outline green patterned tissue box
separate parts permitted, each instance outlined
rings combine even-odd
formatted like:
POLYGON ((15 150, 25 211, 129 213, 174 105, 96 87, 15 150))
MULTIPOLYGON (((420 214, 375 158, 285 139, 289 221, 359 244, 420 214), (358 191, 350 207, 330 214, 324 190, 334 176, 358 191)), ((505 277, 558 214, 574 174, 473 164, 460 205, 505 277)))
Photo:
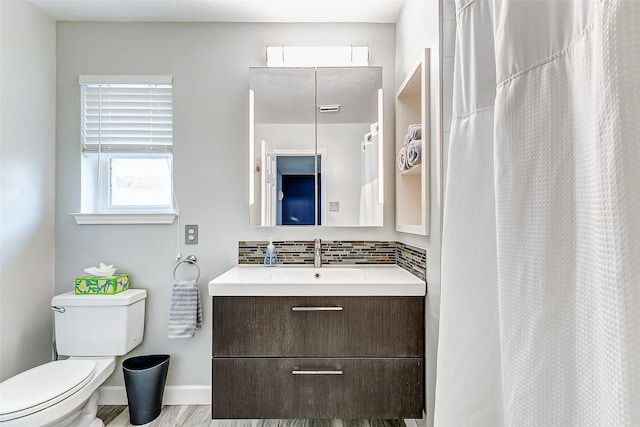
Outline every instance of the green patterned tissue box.
POLYGON ((128 274, 122 274, 122 275, 103 277, 81 277, 75 279, 75 294, 115 294, 129 289, 129 279, 128 274))

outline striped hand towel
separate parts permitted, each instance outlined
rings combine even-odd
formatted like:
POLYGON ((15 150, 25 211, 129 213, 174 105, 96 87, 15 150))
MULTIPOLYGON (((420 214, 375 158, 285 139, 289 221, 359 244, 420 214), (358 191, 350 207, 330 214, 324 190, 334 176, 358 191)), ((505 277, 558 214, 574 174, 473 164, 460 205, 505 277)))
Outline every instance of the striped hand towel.
POLYGON ((201 328, 202 318, 202 313, 199 290, 195 280, 188 281, 176 281, 173 286, 168 327, 168 338, 189 338, 194 336, 195 330, 201 328))

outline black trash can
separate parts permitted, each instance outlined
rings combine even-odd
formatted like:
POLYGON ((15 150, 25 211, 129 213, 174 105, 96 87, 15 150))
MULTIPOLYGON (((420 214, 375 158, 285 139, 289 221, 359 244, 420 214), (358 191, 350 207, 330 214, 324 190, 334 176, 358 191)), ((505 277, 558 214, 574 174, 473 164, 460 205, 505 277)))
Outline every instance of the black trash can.
POLYGON ((133 357, 125 360, 122 364, 130 417, 130 423, 134 425, 140 425, 148 423, 158 417, 161 411, 163 394, 170 360, 170 355, 163 354, 161 355, 150 355, 133 357))

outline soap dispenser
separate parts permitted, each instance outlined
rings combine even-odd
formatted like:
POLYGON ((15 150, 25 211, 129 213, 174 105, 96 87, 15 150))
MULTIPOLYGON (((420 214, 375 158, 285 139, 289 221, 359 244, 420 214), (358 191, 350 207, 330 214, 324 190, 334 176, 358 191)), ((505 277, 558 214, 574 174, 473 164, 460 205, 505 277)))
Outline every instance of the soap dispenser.
POLYGON ((271 266, 276 266, 278 262, 276 253, 272 238, 270 238, 269 243, 267 246, 267 248, 264 260, 264 265, 268 267, 271 266))

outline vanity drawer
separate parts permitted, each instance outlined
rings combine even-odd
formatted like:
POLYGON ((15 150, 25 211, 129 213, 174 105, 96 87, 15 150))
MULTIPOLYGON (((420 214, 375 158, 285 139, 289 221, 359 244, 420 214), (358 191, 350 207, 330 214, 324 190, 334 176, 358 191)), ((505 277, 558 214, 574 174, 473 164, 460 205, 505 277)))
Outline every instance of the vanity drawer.
POLYGON ((375 418, 388 419, 421 418, 424 405, 424 364, 422 358, 323 359, 253 358, 213 358, 212 381, 212 418, 243 419, 332 418, 375 418))
POLYGON ((424 353, 424 297, 213 297, 214 322, 213 327, 213 357, 275 356, 298 357, 312 356, 363 357, 421 357, 424 353))

